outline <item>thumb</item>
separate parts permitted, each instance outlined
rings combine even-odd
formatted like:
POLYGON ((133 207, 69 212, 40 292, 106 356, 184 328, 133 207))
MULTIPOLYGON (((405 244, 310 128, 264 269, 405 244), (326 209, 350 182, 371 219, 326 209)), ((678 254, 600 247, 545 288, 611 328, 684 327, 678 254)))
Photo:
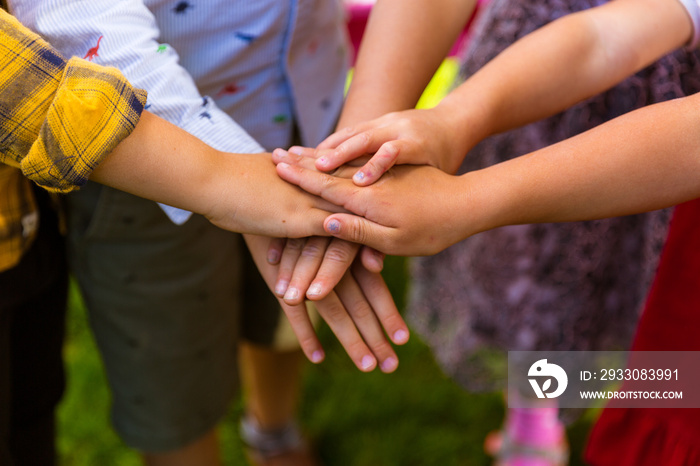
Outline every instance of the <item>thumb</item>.
POLYGON ((393 251, 391 238, 395 233, 395 229, 381 225, 361 217, 350 214, 334 214, 327 217, 324 223, 324 230, 332 236, 348 241, 366 245, 386 254, 392 254, 393 251))

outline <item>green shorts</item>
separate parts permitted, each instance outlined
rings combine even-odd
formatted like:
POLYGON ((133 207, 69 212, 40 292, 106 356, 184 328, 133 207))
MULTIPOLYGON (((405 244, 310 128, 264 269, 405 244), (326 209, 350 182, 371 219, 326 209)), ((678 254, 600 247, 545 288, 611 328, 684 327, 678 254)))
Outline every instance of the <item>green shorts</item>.
POLYGON ((90 323, 103 359, 113 396, 112 419, 116 430, 128 445, 139 450, 154 452, 180 448, 210 430, 225 414, 231 400, 238 390, 238 362, 237 345, 241 336, 258 344, 271 345, 281 323, 286 323, 276 300, 266 287, 250 258, 240 235, 221 230, 196 214, 182 226, 173 224, 156 203, 90 182, 84 189, 68 196, 69 218, 69 254, 72 270, 80 285, 88 310, 90 323))

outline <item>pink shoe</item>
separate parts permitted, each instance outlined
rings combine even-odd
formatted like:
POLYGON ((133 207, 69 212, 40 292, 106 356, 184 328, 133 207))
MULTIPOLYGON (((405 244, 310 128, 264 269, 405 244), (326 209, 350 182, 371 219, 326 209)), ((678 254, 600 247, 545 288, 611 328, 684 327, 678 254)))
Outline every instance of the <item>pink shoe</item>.
POLYGON ((569 451, 563 424, 558 420, 558 407, 554 405, 542 405, 541 407, 519 408, 509 408, 503 431, 489 433, 485 441, 485 450, 495 458, 495 466, 566 466, 568 462, 569 451))

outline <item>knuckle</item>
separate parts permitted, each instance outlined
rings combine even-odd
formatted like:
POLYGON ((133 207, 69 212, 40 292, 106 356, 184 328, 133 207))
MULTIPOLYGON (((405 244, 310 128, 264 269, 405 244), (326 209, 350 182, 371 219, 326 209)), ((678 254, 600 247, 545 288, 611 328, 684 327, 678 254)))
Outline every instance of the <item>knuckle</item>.
POLYGON ((348 344, 346 346, 348 354, 361 354, 367 351, 368 350, 367 346, 362 339, 360 339, 348 344))
POLYGON ((398 314, 398 310, 392 310, 391 315, 382 317, 382 322, 385 329, 403 329, 406 324, 405 323, 402 317, 398 314))
POLYGON ((401 117, 400 116, 401 112, 392 111, 384 115, 381 119, 389 121, 395 121, 400 119, 401 117))
POLYGON ((284 247, 286 243, 286 238, 272 238, 269 243, 269 247, 280 248, 284 247))
POLYGON ((345 316, 344 308, 338 302, 334 302, 330 303, 326 302, 322 303, 318 302, 316 304, 318 311, 323 317, 330 326, 333 326, 341 322, 345 316))
POLYGON ((371 140, 372 136, 372 131, 368 130, 359 134, 356 136, 361 143, 365 146, 369 144, 371 140))
POLYGON ((367 225, 363 222, 356 220, 352 222, 350 229, 352 236, 357 243, 365 244, 369 238, 369 233, 367 225))
MULTIPOLYGON (((354 269, 352 274, 356 275, 359 273, 366 273, 362 283, 362 287, 366 294, 370 294, 374 296, 380 296, 385 293, 385 285, 381 275, 378 273, 374 273, 366 271, 362 271, 358 272, 358 270, 354 269)), ((361 264, 357 266, 359 267, 365 268, 361 264)))
POLYGON ((336 182, 335 178, 331 175, 323 175, 321 179, 321 196, 334 186, 335 182, 336 182))
POLYGON ((369 305, 369 304, 358 299, 355 303, 349 304, 349 311, 351 315, 355 321, 362 321, 369 320, 373 318, 374 313, 373 309, 369 305))
POLYGON ((306 242, 306 238, 292 238, 294 239, 289 239, 286 244, 285 249, 289 250, 293 252, 297 252, 301 251, 304 247, 306 242))
POLYGON ((302 257, 309 258, 317 258, 323 256, 326 245, 322 243, 314 241, 309 241, 304 247, 301 253, 302 257))
POLYGON ((349 153, 356 152, 359 150, 365 150, 370 145, 371 141, 371 131, 368 130, 355 135, 345 143, 339 147, 339 151, 340 149, 344 155, 349 153))
POLYGON ((311 335, 310 335, 299 337, 297 334, 297 337, 299 341, 300 346, 303 348, 315 349, 317 345, 317 339, 313 331, 311 335))
POLYGON ((339 263, 348 264, 354 260, 356 248, 353 244, 344 241, 331 244, 331 245, 326 251, 324 259, 334 263, 339 263))
POLYGON ((385 339, 378 340, 380 341, 369 343, 372 349, 374 354, 381 355, 392 355, 394 352, 392 348, 385 339))
POLYGON ((399 147, 393 140, 384 144, 381 156, 386 159, 394 159, 399 153, 399 147))
POLYGON ((402 116, 398 118, 396 123, 401 131, 405 131, 410 130, 413 126, 413 120, 404 116, 402 116))

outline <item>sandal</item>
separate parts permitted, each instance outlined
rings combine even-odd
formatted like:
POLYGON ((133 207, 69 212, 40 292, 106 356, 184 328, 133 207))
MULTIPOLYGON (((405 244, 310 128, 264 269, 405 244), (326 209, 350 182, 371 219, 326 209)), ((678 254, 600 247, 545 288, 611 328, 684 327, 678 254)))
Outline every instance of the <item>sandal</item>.
POLYGON ((269 430, 262 429, 257 421, 250 416, 242 416, 240 430, 242 440, 246 448, 246 455, 252 466, 321 466, 320 462, 301 433, 296 423, 292 421, 281 429, 269 430))

